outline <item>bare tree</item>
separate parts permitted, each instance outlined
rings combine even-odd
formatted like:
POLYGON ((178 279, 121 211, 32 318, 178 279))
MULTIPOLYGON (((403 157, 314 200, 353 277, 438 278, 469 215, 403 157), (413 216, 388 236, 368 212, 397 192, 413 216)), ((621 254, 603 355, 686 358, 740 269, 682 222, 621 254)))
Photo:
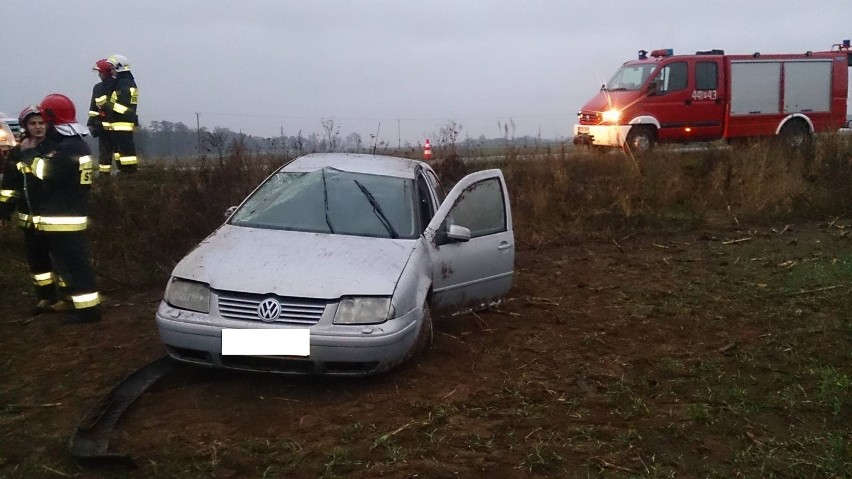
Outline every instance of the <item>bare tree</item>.
POLYGON ((340 125, 336 123, 334 119, 325 119, 321 120, 321 124, 324 131, 324 139, 327 145, 327 151, 336 151, 339 145, 339 137, 340 125))
POLYGON ((207 151, 216 151, 220 164, 224 164, 224 156, 227 146, 228 134, 228 130, 217 127, 211 132, 205 132, 203 139, 203 143, 207 151))

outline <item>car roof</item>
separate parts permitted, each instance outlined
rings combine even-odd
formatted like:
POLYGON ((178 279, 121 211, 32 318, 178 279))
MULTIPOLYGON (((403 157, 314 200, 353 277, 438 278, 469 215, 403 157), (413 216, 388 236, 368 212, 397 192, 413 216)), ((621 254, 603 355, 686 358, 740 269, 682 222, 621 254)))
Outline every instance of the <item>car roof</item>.
POLYGON ((335 168, 344 171, 414 179, 418 167, 422 166, 431 169, 421 161, 397 157, 367 154, 339 153, 312 153, 298 158, 283 167, 281 171, 302 172, 308 172, 327 167, 335 168))

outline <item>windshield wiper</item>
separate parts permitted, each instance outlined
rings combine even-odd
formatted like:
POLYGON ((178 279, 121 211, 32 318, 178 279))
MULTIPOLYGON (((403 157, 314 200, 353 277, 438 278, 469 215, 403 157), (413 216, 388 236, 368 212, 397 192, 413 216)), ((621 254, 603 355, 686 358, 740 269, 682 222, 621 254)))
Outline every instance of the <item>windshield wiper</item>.
POLYGON ((368 200, 380 221, 393 239, 398 239, 399 235, 383 212, 377 201, 367 188, 357 180, 353 180, 368 200))
POLYGON ((335 233, 331 222, 328 213, 328 196, 326 180, 325 173, 325 169, 322 169, 321 172, 323 184, 324 208, 325 221, 329 229, 331 234, 335 233))

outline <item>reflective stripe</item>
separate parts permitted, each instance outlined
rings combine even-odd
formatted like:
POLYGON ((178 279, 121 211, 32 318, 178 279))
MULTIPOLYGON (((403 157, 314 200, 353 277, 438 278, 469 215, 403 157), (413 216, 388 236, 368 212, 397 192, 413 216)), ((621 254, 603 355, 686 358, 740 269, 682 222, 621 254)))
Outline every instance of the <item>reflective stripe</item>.
POLYGON ((35 217, 33 222, 38 230, 49 232, 49 231, 58 232, 78 231, 85 230, 87 226, 87 217, 83 216, 84 217, 35 217))
POLYGON ((134 127, 134 123, 130 122, 114 122, 110 124, 111 129, 115 131, 133 131, 134 127))
POLYGON ((75 309, 81 309, 95 306, 100 303, 99 295, 96 291, 95 293, 91 293, 73 296, 71 298, 74 304, 75 309))
POLYGON ((18 170, 25 174, 27 173, 31 173, 32 171, 28 165, 22 162, 20 162, 16 164, 18 170))
POLYGON ((138 161, 136 156, 129 156, 125 157, 120 157, 119 161, 121 165, 127 165, 138 164, 138 161))
POLYGON ((57 283, 60 287, 64 287, 63 288, 67 286, 67 284, 62 277, 57 277, 57 283))
POLYGON ((96 111, 89 110, 88 112, 88 116, 91 117, 96 117, 100 114, 96 111))
POLYGON ((40 179, 44 179, 47 163, 45 159, 38 157, 33 160, 31 169, 33 173, 36 177, 40 179))
POLYGON ((82 156, 78 158, 79 165, 79 170, 81 171, 87 169, 92 169, 92 160, 91 156, 87 155, 83 156, 82 156))
POLYGON ((33 274, 33 279, 35 286, 45 286, 53 284, 54 280, 53 275, 50 271, 46 273, 33 274))
POLYGON ((95 104, 98 106, 103 106, 108 100, 107 95, 101 95, 103 96, 96 97, 95 100, 95 104))
POLYGON ((108 122, 101 122, 102 125, 104 129, 111 129, 111 124, 108 122))
POLYGON ((18 194, 16 190, 7 189, 5 190, 0 190, 0 202, 8 202, 20 195, 18 194))
POLYGON ((113 106, 113 111, 117 113, 121 114, 125 113, 128 109, 129 108, 119 103, 115 103, 113 106))
POLYGON ((87 217, 72 217, 74 216, 59 217, 31 216, 27 214, 18 212, 19 225, 23 227, 33 226, 37 230, 48 232, 68 232, 85 230, 87 227, 87 217))
POLYGON ((103 164, 101 165, 99 165, 99 171, 105 173, 106 173, 110 172, 111 168, 111 165, 103 164))
POLYGON ((138 91, 136 87, 131 87, 130 90, 131 104, 138 104, 138 91))

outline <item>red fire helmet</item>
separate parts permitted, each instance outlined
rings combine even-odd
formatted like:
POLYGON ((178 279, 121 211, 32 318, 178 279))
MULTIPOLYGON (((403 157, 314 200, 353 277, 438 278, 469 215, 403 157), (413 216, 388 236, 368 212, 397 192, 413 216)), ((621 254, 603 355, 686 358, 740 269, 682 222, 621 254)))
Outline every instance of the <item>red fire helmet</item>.
POLYGON ((110 74, 112 66, 105 57, 97 61, 92 69, 101 73, 105 73, 110 74))
POLYGON ((39 107, 46 122, 58 125, 76 123, 76 110, 72 101, 65 95, 54 93, 46 96, 39 105, 39 107))

